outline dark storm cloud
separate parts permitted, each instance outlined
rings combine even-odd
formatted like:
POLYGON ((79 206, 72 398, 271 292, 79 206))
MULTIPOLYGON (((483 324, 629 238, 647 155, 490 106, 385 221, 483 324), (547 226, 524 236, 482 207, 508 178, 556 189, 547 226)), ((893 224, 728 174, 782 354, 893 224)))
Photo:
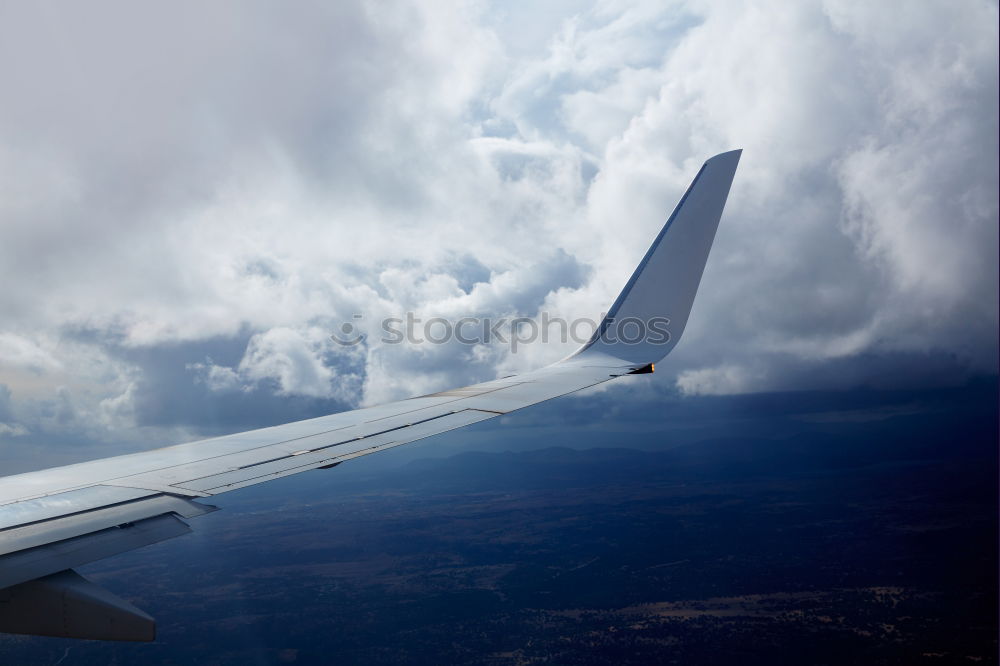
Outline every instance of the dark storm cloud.
MULTIPOLYGON (((252 336, 245 333, 232 338, 214 338, 195 342, 144 348, 115 348, 114 353, 130 363, 143 368, 142 378, 137 385, 134 398, 135 419, 137 426, 182 427, 197 432, 220 434, 251 429, 343 410, 351 407, 349 403, 328 398, 313 398, 280 394, 280 388, 273 379, 234 390, 218 391, 207 384, 192 363, 192 358, 225 366, 238 365, 252 336)), ((341 368, 345 375, 351 368, 341 368)))

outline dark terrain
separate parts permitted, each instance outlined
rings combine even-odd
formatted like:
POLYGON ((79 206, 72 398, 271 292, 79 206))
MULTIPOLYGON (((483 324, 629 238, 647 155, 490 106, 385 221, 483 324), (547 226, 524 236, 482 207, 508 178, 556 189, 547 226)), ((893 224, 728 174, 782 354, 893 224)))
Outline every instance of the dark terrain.
POLYGON ((622 448, 551 448, 519 452, 471 453, 377 469, 343 466, 217 498, 224 510, 192 521, 194 534, 87 567, 81 571, 158 617, 159 641, 138 646, 0 635, 0 662, 7 664, 332 664, 336 663, 605 664, 980 664, 997 662, 997 412, 995 382, 926 398, 905 397, 906 409, 815 411, 792 434, 769 438, 741 434, 734 425, 729 436, 666 447, 661 431, 633 432, 622 448))

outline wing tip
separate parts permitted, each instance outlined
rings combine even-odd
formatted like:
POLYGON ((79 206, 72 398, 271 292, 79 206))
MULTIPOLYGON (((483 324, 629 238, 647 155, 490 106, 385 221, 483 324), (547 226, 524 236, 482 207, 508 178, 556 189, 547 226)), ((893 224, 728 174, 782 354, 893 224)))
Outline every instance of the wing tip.
POLYGON ((743 149, 734 149, 708 158, 657 236, 590 340, 578 351, 576 356, 599 348, 611 356, 651 367, 652 363, 666 356, 678 342, 684 330, 700 283, 743 149), (647 322, 664 319, 670 326, 665 340, 652 341, 641 339, 630 342, 616 337, 605 339, 605 334, 616 320, 647 322), (674 235, 669 242, 665 237, 671 228, 687 229, 674 235), (696 201, 693 208, 688 204, 692 200, 696 201))
POLYGON ((743 150, 742 148, 732 149, 718 154, 706 160, 706 165, 718 161, 726 161, 731 160, 738 163, 743 150))

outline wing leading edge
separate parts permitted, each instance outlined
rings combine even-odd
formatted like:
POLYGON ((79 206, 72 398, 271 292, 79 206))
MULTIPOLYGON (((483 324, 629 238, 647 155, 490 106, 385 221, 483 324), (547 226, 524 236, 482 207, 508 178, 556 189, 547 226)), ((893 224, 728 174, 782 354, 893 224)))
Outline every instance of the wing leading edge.
POLYGON ((333 467, 344 461, 470 425, 625 375, 647 372, 677 344, 686 324, 742 151, 736 150, 715 156, 705 163, 589 342, 568 359, 533 372, 389 404, 144 452, 0 478, 0 632, 112 640, 154 640, 155 624, 148 615, 76 574, 71 568, 191 531, 184 520, 217 509, 197 500, 303 471, 333 467))

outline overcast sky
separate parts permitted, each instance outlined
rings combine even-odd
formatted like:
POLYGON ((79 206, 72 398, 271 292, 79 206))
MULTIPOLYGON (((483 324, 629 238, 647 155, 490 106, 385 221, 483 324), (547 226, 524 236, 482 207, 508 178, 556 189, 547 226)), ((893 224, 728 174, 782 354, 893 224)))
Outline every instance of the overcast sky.
MULTIPOLYGON (((703 161, 718 151, 745 149, 685 339, 641 391, 689 394, 950 385, 997 370, 998 282, 998 14, 996 1, 920 2, 476 2, 0 3, 0 465, 17 466, 138 449, 444 389, 546 364, 572 351, 572 344, 533 345, 512 355, 504 345, 380 345, 339 346, 328 336, 359 313, 361 327, 410 311, 429 317, 540 315, 596 318, 608 307, 703 161)), ((634 388, 610 390, 609 401, 635 394, 634 388)))

